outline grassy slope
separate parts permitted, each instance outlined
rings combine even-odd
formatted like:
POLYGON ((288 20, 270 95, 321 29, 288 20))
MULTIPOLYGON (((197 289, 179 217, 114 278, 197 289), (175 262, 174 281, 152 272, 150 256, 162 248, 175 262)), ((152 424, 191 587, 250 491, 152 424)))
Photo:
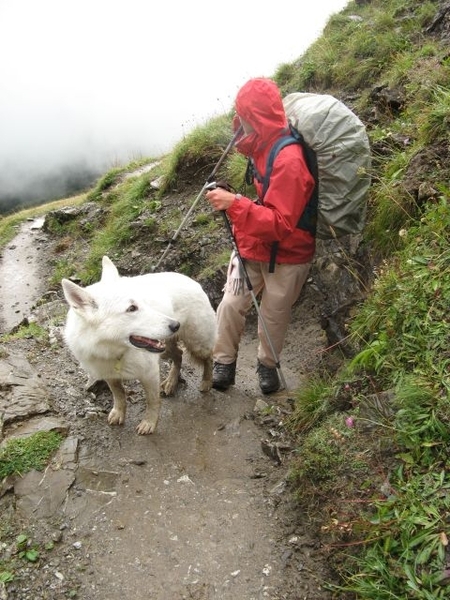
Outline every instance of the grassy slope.
POLYGON ((351 334, 359 352, 331 382, 316 381, 299 394, 291 426, 299 441, 299 457, 291 473, 301 507, 314 506, 314 516, 343 584, 339 593, 359 598, 446 598, 449 594, 447 538, 450 482, 446 472, 450 435, 449 327, 450 283, 449 273, 450 237, 448 129, 450 71, 446 45, 429 29, 438 11, 438 2, 372 1, 358 8, 354 2, 330 21, 323 36, 296 63, 282 66, 275 76, 286 92, 296 89, 330 92, 350 102, 366 123, 375 155, 369 221, 365 236, 378 258, 377 277, 371 294, 351 323, 351 334))

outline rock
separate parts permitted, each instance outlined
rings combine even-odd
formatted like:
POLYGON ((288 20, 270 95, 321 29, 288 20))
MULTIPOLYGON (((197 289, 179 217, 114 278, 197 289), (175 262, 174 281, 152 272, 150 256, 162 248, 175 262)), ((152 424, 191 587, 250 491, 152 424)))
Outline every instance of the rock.
POLYGON ((43 473, 35 470, 31 471, 21 478, 17 478, 14 487, 14 492, 17 498, 17 509, 24 515, 32 519, 50 518, 59 512, 66 499, 68 491, 75 479, 75 474, 71 471, 67 469, 54 470, 48 467, 43 473))
POLYGON ((263 400, 259 398, 258 398, 255 403, 254 412, 258 414, 262 414, 266 413, 269 409, 269 404, 263 400))
POLYGON ((0 359, 0 412, 3 416, 3 420, 5 425, 17 420, 31 417, 38 414, 42 414, 50 411, 49 398, 48 392, 40 376, 23 356, 11 354, 0 359))
POLYGON ((114 492, 115 490, 118 476, 118 472, 106 471, 95 471, 83 466, 79 466, 76 477, 77 485, 79 489, 85 490, 105 492, 114 492))
MULTIPOLYGON (((78 437, 69 437, 64 441, 47 469, 43 472, 33 470, 23 476, 17 475, 10 476, 3 481, 0 490, 0 497, 9 491, 13 490, 17 498, 17 509, 24 515, 30 518, 47 518, 52 517, 59 512, 66 500, 68 492, 74 481, 77 462, 78 437)), ((60 425, 59 420, 50 418, 38 421, 44 429, 39 429, 37 423, 27 423, 18 431, 14 432, 14 437, 29 435, 40 430, 48 430, 61 429, 65 432, 65 427, 60 425)))
POLYGON ((277 464, 280 465, 282 461, 281 455, 277 444, 272 443, 267 440, 261 440, 261 447, 264 453, 270 458, 277 464))
POLYGON ((0 448, 4 447, 11 439, 25 437, 32 435, 38 432, 47 431, 45 432, 54 431, 67 435, 68 431, 68 425, 60 418, 53 416, 48 416, 43 418, 32 419, 17 427, 9 432, 0 445, 0 448))

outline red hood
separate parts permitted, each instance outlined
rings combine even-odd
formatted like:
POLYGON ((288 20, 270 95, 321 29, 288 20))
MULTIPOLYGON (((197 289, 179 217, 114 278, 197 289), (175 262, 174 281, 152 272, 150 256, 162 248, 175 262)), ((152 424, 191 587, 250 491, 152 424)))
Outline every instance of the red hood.
MULTIPOLYGON (((237 95, 235 103, 235 108, 238 115, 251 125, 255 133, 245 137, 254 136, 255 145, 254 150, 260 150, 270 142, 284 133, 287 126, 287 121, 280 92, 277 86, 272 80, 264 78, 256 78, 250 80, 242 86, 237 95)), ((239 151, 240 150, 239 141, 236 145, 239 151)))

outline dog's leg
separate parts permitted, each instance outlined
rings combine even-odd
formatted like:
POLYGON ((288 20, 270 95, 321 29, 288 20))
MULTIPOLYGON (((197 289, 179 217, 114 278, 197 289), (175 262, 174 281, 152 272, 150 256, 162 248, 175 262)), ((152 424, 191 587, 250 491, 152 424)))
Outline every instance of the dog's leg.
POLYGON ((171 366, 167 378, 161 383, 161 390, 166 396, 170 396, 174 395, 177 389, 181 370, 183 352, 179 346, 178 346, 176 338, 170 338, 165 341, 166 349, 161 358, 166 358, 171 360, 171 366))
POLYGON ((119 425, 124 424, 126 412, 126 393, 121 380, 117 379, 110 379, 106 381, 113 395, 113 407, 108 416, 108 423, 111 425, 119 425))
POLYGON ((205 343, 204 347, 194 339, 194 343, 190 339, 188 344, 185 339, 183 340, 190 355, 194 362, 203 369, 202 375, 202 379, 200 387, 200 392, 207 392, 211 390, 212 386, 213 370, 212 347, 207 348, 205 343))
POLYGON ((144 388, 146 397, 146 410, 143 418, 136 429, 138 434, 143 435, 154 433, 159 418, 161 403, 159 380, 159 369, 157 374, 152 375, 152 378, 141 382, 144 388))
POLYGON ((200 389, 201 392, 206 392, 210 391, 212 387, 213 369, 213 361, 211 357, 207 357, 209 358, 203 360, 203 374, 200 389))

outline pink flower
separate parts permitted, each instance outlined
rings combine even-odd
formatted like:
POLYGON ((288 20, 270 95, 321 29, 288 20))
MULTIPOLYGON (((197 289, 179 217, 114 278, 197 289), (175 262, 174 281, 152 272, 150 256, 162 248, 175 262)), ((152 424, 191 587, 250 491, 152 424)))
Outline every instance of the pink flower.
POLYGON ((345 419, 345 423, 347 427, 351 428, 354 427, 354 421, 353 417, 350 416, 345 419))

